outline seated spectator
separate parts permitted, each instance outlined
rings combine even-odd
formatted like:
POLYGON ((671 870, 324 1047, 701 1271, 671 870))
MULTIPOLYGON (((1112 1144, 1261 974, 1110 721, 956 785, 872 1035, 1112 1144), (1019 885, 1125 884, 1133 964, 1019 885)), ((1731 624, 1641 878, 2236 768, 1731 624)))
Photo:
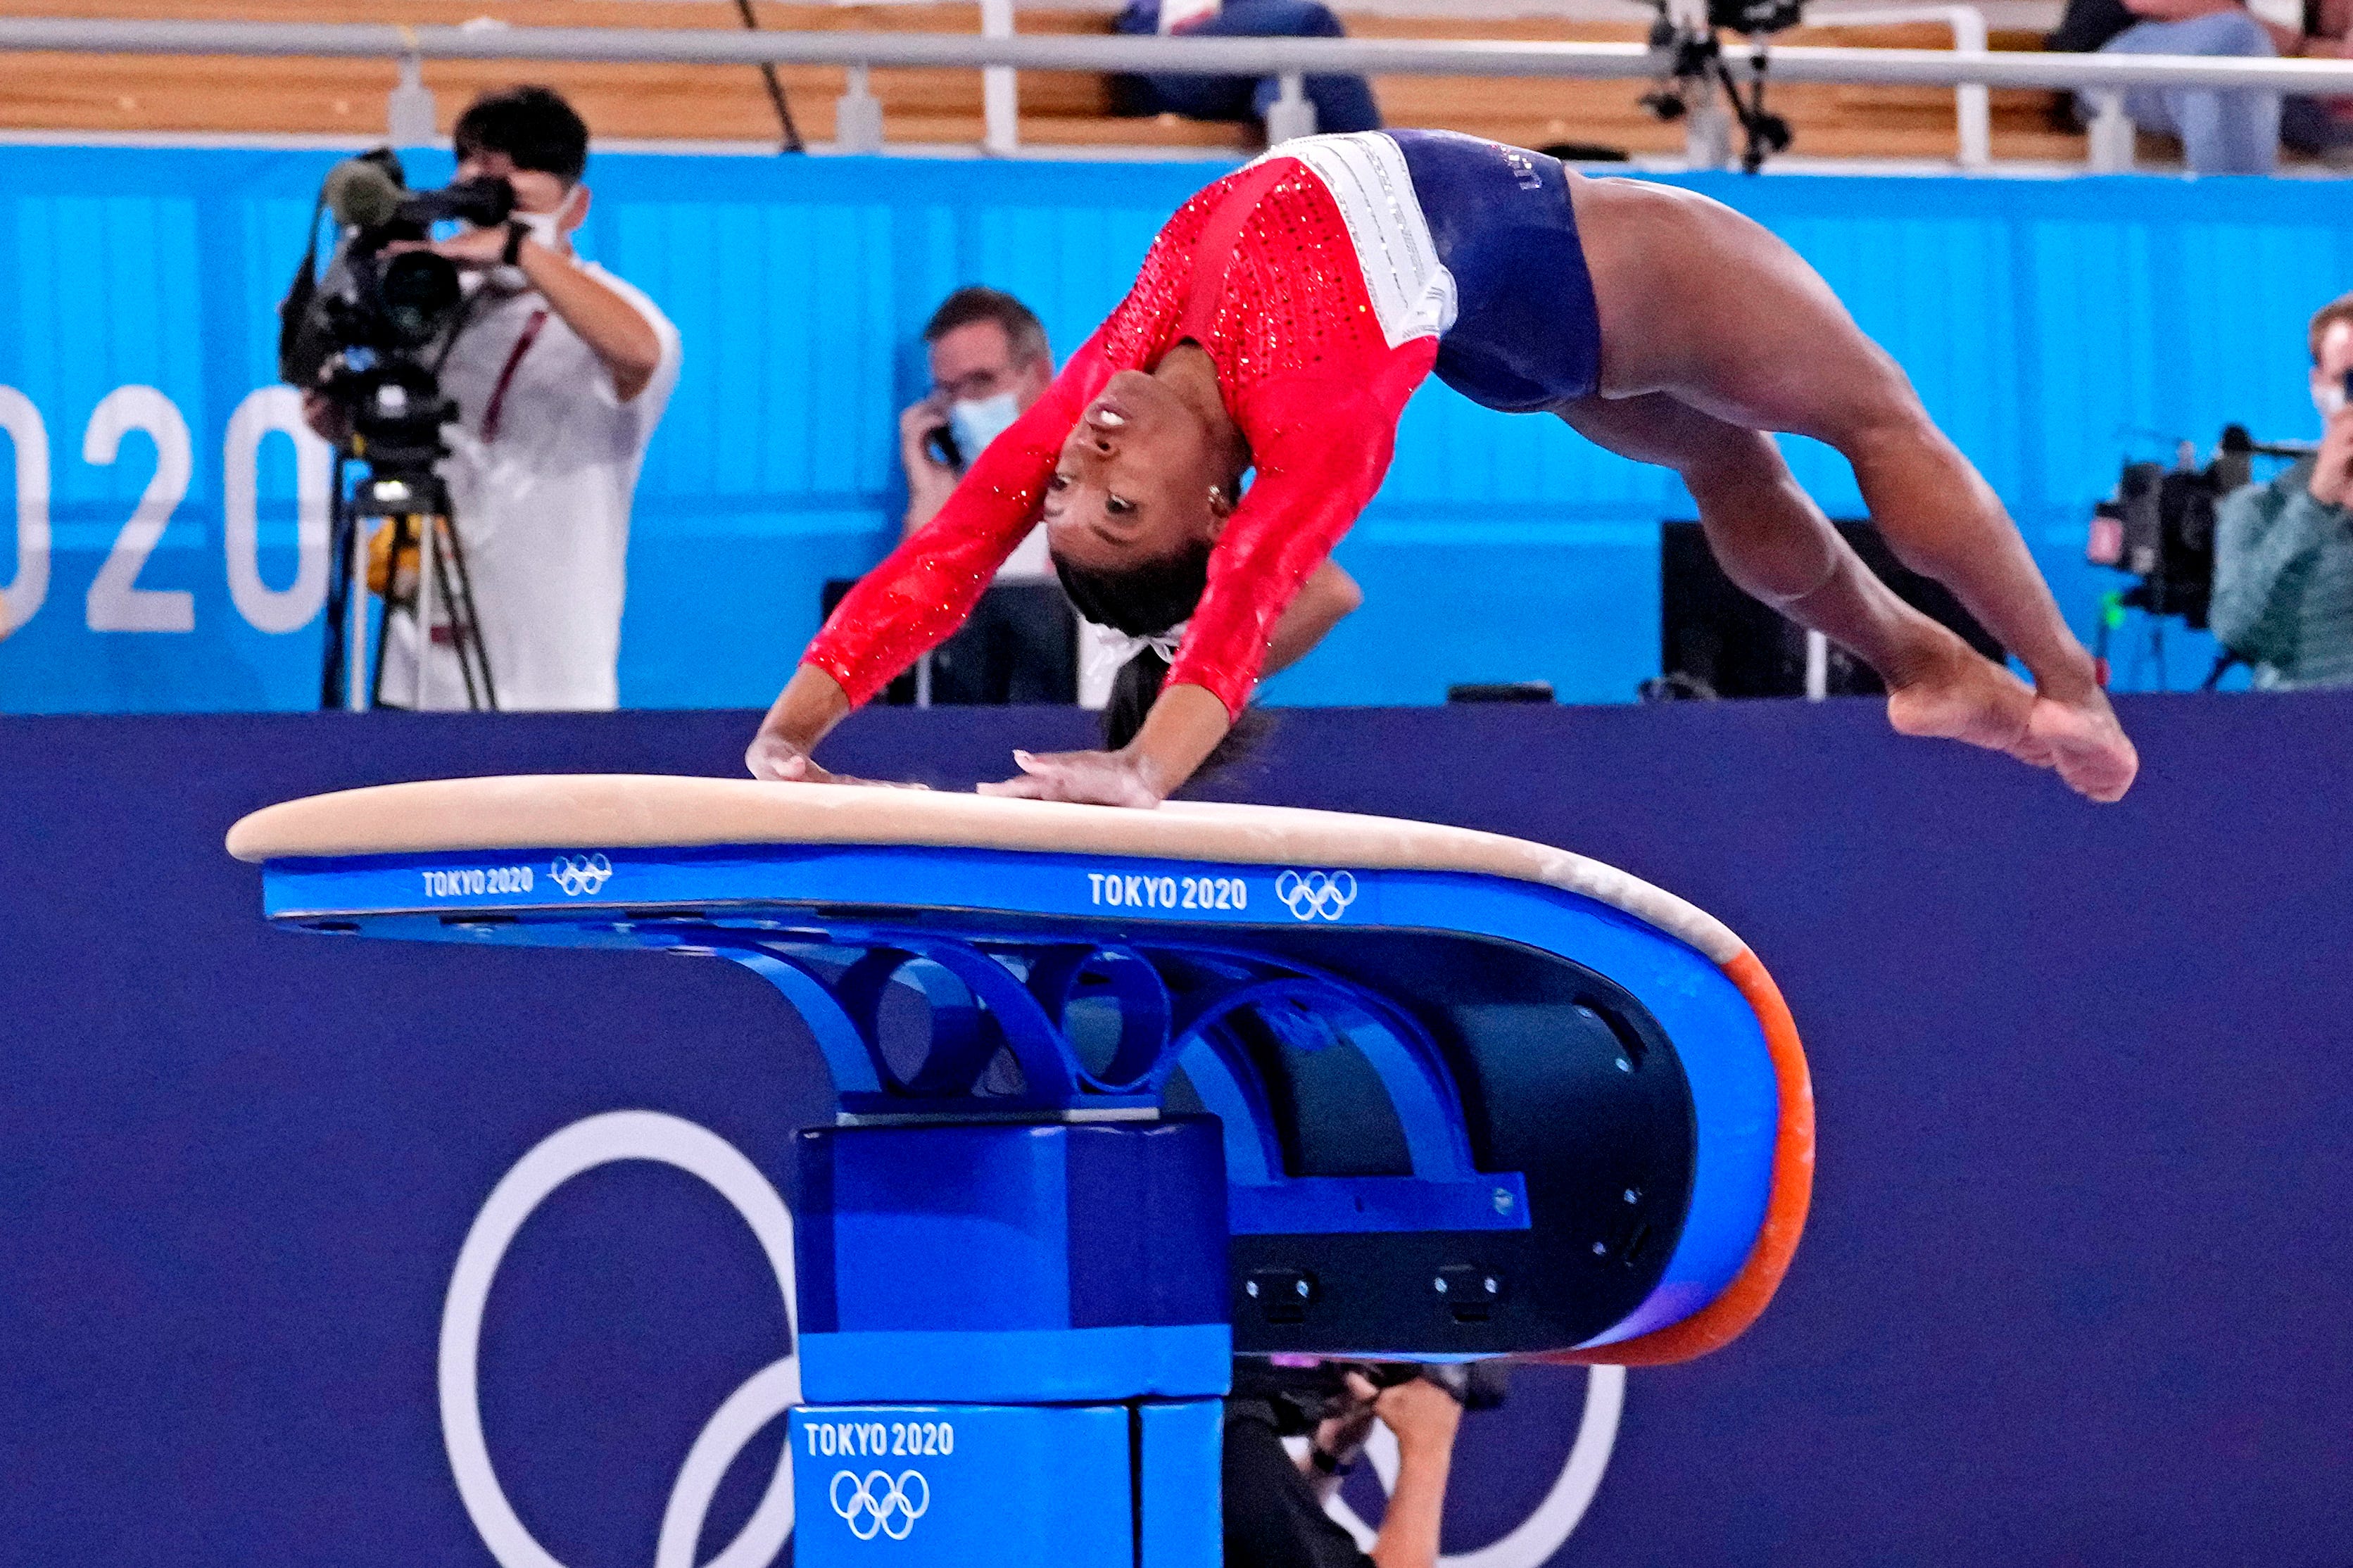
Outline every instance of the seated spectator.
MULTIPOLYGON (((2256 17, 2241 0, 2069 0, 2060 27, 2046 39, 2046 47, 2058 51, 2206 57, 2337 56, 2345 52, 2346 0, 2319 0, 2308 14, 2319 26, 2319 37, 2256 17)), ((2131 89, 2123 94, 2125 111, 2139 130, 2175 137, 2181 142, 2189 172, 2203 174, 2268 174, 2274 171, 2283 138, 2298 152, 2319 153, 2332 148, 2343 138, 2320 101, 2255 90, 2191 88, 2131 89)), ((2089 113, 2090 105, 2078 97, 2079 112, 2089 113)))
POLYGON ((2327 424, 2319 451, 2267 483, 2245 486, 2221 500, 2218 510, 2211 628, 2219 641, 2254 666, 2253 684, 2260 689, 2279 689, 2353 685, 2353 407, 2348 405, 2348 376, 2353 376, 2353 294, 2325 306, 2310 323, 2311 393, 2327 424))
POLYGON ((1377 1390, 1360 1372, 1346 1374, 1347 1401, 1315 1427, 1307 1453, 1295 1463, 1282 1443, 1277 1412, 1264 1400, 1240 1397, 1228 1400, 1222 1464, 1225 1568, 1435 1568, 1439 1554, 1440 1521, 1461 1406, 1453 1394, 1424 1376, 1377 1390), (1324 1504, 1356 1463, 1375 1419, 1392 1430, 1398 1446, 1398 1470, 1372 1552, 1360 1552, 1351 1536, 1324 1512, 1324 1504))
MULTIPOLYGON (((933 389, 901 416, 902 458, 910 493, 902 531, 911 534, 938 512, 973 458, 1040 397, 1055 374, 1047 335, 1039 318, 1015 297, 996 289, 974 286, 956 289, 937 308, 923 330, 933 389)), ((998 579, 1050 577, 1041 531, 1008 560, 998 579)))
MULTIPOLYGON (((973 459, 1045 393, 1055 374, 1047 334, 1038 317, 1016 298, 994 288, 965 287, 943 300, 923 329, 933 390, 901 415, 902 458, 910 490, 902 531, 912 534, 935 516, 973 459)), ((992 591, 960 631, 928 657, 925 667, 907 687, 907 697, 937 704, 1070 703, 1079 697, 1078 624, 1054 579, 1043 529, 1039 529, 998 568, 992 591)))
MULTIPOLYGON (((1126 34, 1170 33, 1191 37, 1342 37, 1345 29, 1329 8, 1314 0, 1129 0, 1115 26, 1126 34)), ((1276 76, 1261 78, 1150 75, 1113 78, 1116 111, 1132 115, 1171 113, 1199 121, 1263 121, 1281 89, 1276 76)), ((1354 75, 1304 77, 1303 91, 1314 107, 1318 132, 1349 132, 1381 129, 1383 123, 1366 79, 1354 75)))

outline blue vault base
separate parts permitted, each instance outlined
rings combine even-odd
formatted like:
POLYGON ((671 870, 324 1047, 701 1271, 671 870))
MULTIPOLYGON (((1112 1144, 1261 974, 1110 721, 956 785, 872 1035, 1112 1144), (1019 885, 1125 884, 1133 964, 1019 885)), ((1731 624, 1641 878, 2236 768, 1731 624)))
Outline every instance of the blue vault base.
POLYGON ((1221 1558, 1219 1490, 1222 1400, 1230 1379, 1222 1133, 1212 1117, 1128 1121, 803 1128, 796 1136, 802 1192, 797 1236, 804 1407, 791 1417, 798 1563, 911 1565, 1216 1568, 1221 1558))
POLYGON ((1222 1401, 1051 1406, 991 1405, 852 1405, 800 1407, 788 1418, 796 1504, 795 1560, 799 1568, 888 1563, 900 1568, 1217 1568, 1222 1551, 1219 1489, 1222 1401))
POLYGON ((1232 1334, 1228 1320, 1224 1172, 1219 1124, 1204 1116, 1137 1122, 802 1129, 797 1139, 802 1196, 797 1236, 803 1387, 820 1403, 1086 1404, 1222 1394, 1229 1382, 1232 1334))
POLYGON ((738 781, 566 776, 406 785, 270 807, 232 831, 233 851, 262 861, 271 918, 322 932, 675 952, 743 965, 792 1008, 834 1083, 834 1118, 796 1131, 795 1331, 806 1409, 791 1424, 801 1554, 811 1564, 876 1553, 969 1568, 1037 1564, 1217 1568, 1221 1403, 1236 1352, 1445 1360, 1534 1353, 1685 1360, 1736 1335, 1771 1294, 1800 1228, 1811 1168, 1811 1106, 1794 1029, 1762 966, 1720 922, 1654 889, 1558 850, 1422 825, 1235 807, 1153 813, 738 781))

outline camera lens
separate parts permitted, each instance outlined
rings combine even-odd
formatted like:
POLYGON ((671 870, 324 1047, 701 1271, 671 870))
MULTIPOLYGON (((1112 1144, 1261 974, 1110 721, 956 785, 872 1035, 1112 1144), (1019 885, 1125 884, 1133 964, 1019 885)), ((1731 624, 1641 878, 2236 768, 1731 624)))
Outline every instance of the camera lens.
POLYGON ((460 301, 461 292, 456 266, 446 258, 427 251, 409 251, 392 258, 383 268, 381 289, 385 316, 395 336, 406 347, 421 347, 437 337, 460 301))

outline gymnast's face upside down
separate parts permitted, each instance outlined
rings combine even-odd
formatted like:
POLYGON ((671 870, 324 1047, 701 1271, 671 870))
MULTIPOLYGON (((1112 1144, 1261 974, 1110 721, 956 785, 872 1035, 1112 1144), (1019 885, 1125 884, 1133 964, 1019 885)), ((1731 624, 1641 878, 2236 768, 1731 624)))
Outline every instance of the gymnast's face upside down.
POLYGON ((1060 450, 1041 507, 1050 549, 1058 560, 1087 573, 1111 574, 1183 555, 1216 540, 1232 509, 1238 472, 1247 460, 1232 421, 1219 403, 1215 379, 1199 350, 1184 343, 1164 362, 1161 374, 1126 369, 1112 376, 1102 393, 1087 405, 1060 450), (1187 351, 1203 362, 1192 375, 1184 362, 1187 351))

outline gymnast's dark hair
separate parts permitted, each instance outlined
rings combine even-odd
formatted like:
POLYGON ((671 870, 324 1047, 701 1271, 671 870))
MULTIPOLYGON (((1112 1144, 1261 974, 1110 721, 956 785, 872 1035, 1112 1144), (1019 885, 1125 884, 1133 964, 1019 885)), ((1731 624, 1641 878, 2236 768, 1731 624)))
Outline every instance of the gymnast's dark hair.
MULTIPOLYGON (((1210 544, 1203 540, 1175 555, 1111 572, 1088 570, 1054 556, 1055 570, 1068 598, 1082 618, 1134 637, 1150 637, 1166 632, 1188 620, 1206 587, 1210 544)), ((1138 732, 1171 668, 1156 652, 1147 648, 1136 654, 1118 671, 1105 711, 1105 743, 1113 751, 1124 746, 1138 732)))
MULTIPOLYGON (((1082 617, 1133 637, 1147 637, 1167 632, 1191 617, 1206 587, 1210 544, 1201 541, 1179 554, 1114 572, 1098 572, 1078 567, 1056 555, 1053 564, 1066 594, 1082 617)), ((1149 647, 1131 658, 1117 673, 1104 712, 1105 746, 1113 751, 1124 747, 1139 731, 1169 672, 1170 664, 1149 647)), ((1254 709, 1242 716, 1204 763, 1198 773, 1211 773, 1241 759, 1261 739, 1265 725, 1254 709)))

